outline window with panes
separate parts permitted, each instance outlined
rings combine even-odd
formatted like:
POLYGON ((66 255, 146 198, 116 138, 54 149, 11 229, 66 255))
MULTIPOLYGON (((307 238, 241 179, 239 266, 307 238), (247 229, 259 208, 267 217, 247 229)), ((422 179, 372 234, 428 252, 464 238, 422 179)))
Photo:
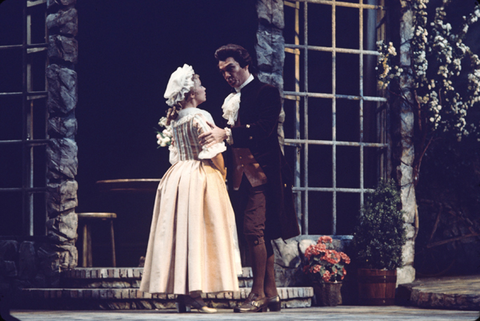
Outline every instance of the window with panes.
POLYGON ((388 110, 386 100, 377 88, 375 65, 377 61, 376 41, 384 39, 384 19, 385 13, 384 0, 305 0, 301 1, 284 1, 285 28, 284 109, 287 116, 284 124, 286 148, 285 153, 294 171, 294 191, 302 234, 352 235, 355 219, 364 201, 366 193, 374 189, 379 178, 387 176, 389 164, 388 110))
POLYGON ((8 1, 2 4, 3 13, 16 17, 8 20, 9 25, 2 25, 0 36, 0 113, 0 211, 2 219, 0 226, 0 235, 13 235, 38 236, 45 235, 46 207, 45 201, 46 185, 46 145, 48 141, 46 100, 47 98, 45 72, 47 63, 46 24, 46 0, 24 0, 20 1, 8 1))

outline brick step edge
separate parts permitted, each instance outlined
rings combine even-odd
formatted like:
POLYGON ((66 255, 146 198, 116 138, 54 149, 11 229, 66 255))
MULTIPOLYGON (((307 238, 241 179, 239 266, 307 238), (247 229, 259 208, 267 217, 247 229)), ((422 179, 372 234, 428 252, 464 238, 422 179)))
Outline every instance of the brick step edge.
MULTIPOLYGON (((65 279, 141 279, 143 272, 143 267, 76 267, 76 268, 62 272, 62 278, 65 279)), ((252 270, 250 267, 243 267, 241 276, 239 274, 239 279, 249 279, 253 277, 252 270)))
MULTIPOLYGON (((22 293, 25 297, 51 299, 148 299, 175 300, 176 295, 172 294, 153 294, 142 292, 137 289, 127 288, 93 288, 89 289, 81 288, 76 289, 72 288, 23 288, 22 293)), ((281 300, 295 299, 300 298, 309 298, 313 297, 314 293, 313 287, 281 287, 277 289, 281 300)), ((240 291, 216 293, 201 294, 204 299, 211 299, 242 300, 246 299, 251 289, 249 288, 241 288, 240 291)))
MULTIPOLYGON (((26 288, 22 290, 23 305, 18 308, 49 309, 100 309, 115 310, 138 309, 175 309, 175 305, 176 295, 170 294, 151 294, 142 292, 136 289, 75 289, 53 288, 26 288)), ((282 302, 282 308, 305 308, 311 306, 311 299, 314 295, 314 291, 312 287, 282 287, 277 289, 282 302)), ((203 294, 202 296, 209 306, 227 309, 240 305, 247 297, 251 289, 245 288, 234 292, 226 292, 214 294, 203 294)))

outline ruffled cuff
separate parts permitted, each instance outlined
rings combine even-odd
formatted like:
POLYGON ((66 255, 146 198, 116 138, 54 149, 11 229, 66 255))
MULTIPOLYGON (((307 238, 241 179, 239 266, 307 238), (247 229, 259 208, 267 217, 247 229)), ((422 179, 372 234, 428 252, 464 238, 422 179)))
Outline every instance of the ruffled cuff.
POLYGON ((176 164, 174 163, 178 162, 179 157, 178 155, 178 151, 176 147, 172 145, 170 145, 169 148, 169 161, 171 165, 176 164))
POLYGON ((209 147, 204 146, 203 145, 202 150, 198 155, 199 159, 210 159, 217 155, 218 154, 224 152, 226 149, 225 142, 220 142, 222 143, 217 143, 209 147))
POLYGON ((230 145, 233 145, 233 139, 231 129, 227 127, 224 128, 227 137, 225 141, 230 145))

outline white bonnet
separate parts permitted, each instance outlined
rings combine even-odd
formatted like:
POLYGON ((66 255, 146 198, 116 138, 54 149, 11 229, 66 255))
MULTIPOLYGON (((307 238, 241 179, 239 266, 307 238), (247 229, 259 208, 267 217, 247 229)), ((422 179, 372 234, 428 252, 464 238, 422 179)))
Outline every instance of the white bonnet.
POLYGON ((164 94, 164 98, 167 99, 167 105, 172 106, 178 102, 184 100, 185 96, 194 86, 194 82, 192 78, 194 71, 192 67, 184 63, 183 67, 178 67, 176 71, 172 73, 168 82, 166 90, 164 94))

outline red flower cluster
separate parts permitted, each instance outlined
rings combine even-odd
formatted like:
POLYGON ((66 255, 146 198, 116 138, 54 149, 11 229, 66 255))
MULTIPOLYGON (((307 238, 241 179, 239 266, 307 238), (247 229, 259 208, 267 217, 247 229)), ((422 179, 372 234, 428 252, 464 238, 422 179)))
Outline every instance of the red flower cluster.
POLYGON ((338 252, 331 248, 332 238, 328 236, 321 236, 318 240, 316 244, 313 244, 308 247, 305 252, 305 264, 303 271, 308 274, 313 278, 314 282, 335 282, 343 280, 346 273, 344 265, 350 263, 350 258, 343 252, 338 252))

